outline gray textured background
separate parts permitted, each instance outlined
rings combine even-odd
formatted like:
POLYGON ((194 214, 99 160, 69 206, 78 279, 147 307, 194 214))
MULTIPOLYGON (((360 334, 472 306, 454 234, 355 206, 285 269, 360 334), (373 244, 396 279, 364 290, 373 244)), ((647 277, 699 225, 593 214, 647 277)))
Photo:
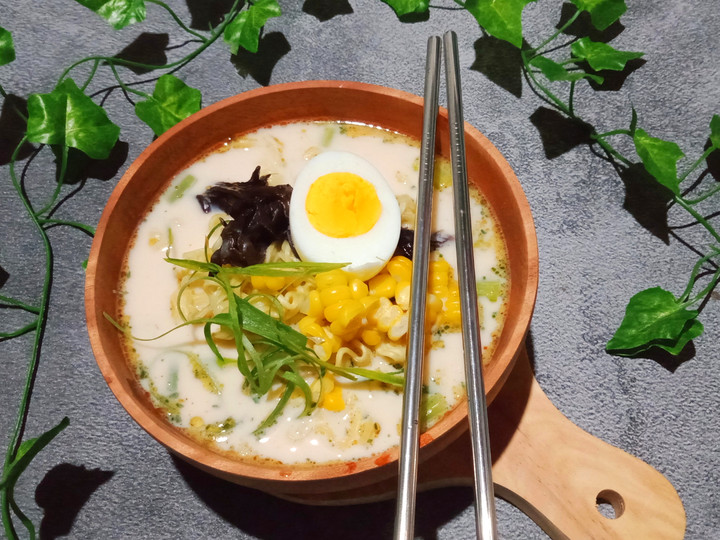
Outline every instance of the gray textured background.
MULTIPOLYGON (((243 55, 233 58, 219 42, 179 74, 187 83, 202 90, 204 105, 261 85, 308 79, 345 79, 380 84, 421 95, 426 37, 454 28, 459 36, 466 120, 486 134, 516 170, 534 212, 540 247, 540 290, 530 338, 537 379, 558 408, 583 429, 641 458, 664 474, 678 490, 687 511, 687 539, 720 538, 720 504, 718 500, 720 372, 717 345, 720 332, 720 297, 716 292, 701 316, 707 330, 679 363, 660 359, 622 359, 605 354, 604 345, 620 322, 627 299, 638 290, 657 285, 678 293, 683 290, 695 257, 691 248, 703 249, 708 239, 681 212, 670 211, 672 233, 664 243, 624 209, 626 189, 613 167, 582 144, 550 159, 535 124, 544 117, 541 100, 531 92, 512 63, 501 59, 467 12, 441 8, 454 6, 449 0, 439 0, 426 21, 402 24, 380 0, 334 0, 346 12, 324 21, 303 10, 302 2, 283 2, 284 16, 267 24, 259 58, 243 55)), ((27 429, 31 437, 69 415, 72 425, 36 460, 16 489, 19 503, 50 538, 65 534, 73 538, 390 538, 394 504, 328 509, 303 507, 218 481, 174 459, 131 421, 107 388, 92 357, 84 325, 82 261, 87 257, 91 239, 75 231, 58 227, 50 231, 55 251, 53 297, 27 429)), ((619 49, 645 51, 645 65, 632 72, 618 91, 594 92, 581 83, 577 97, 578 111, 602 130, 628 126, 632 104, 639 112, 641 126, 656 136, 677 141, 693 160, 702 152, 712 114, 720 112, 720 77, 717 53, 720 48, 720 7, 715 0, 627 0, 629 6, 613 44, 619 49)), ((32 92, 49 92, 65 65, 90 54, 115 55, 143 32, 170 35, 170 47, 184 41, 161 10, 150 5, 147 23, 116 32, 88 10, 70 0, 42 3, 20 0, 0 4, 0 25, 13 32, 18 59, 0 70, 0 82, 9 93, 25 97, 32 92)), ((8 276, 2 293, 35 299, 44 257, 10 184, 7 165, 0 167, 0 264, 8 276)), ((57 217, 75 217, 95 225, 119 175, 152 139, 151 131, 140 122, 117 90, 105 100, 112 120, 120 126, 128 155, 118 170, 95 174, 63 207, 57 217)), ((427 539, 470 538, 474 535, 471 490, 457 488, 420 496, 416 534, 427 539)), ((0 447, 7 447, 31 345, 29 338, 0 343, 0 447)), ((527 35, 536 44, 560 17, 561 3, 547 0, 528 6, 523 17, 527 35)), ((540 528, 512 506, 498 502, 499 531, 503 538, 546 538, 540 528)), ((29 166, 28 188, 46 193, 53 181, 47 153, 29 166)), ((20 315, 3 311, 2 328, 13 327, 20 315)), ((558 138, 568 130, 556 125, 544 134, 558 138)), ((186 2, 172 2, 186 18, 186 2)))

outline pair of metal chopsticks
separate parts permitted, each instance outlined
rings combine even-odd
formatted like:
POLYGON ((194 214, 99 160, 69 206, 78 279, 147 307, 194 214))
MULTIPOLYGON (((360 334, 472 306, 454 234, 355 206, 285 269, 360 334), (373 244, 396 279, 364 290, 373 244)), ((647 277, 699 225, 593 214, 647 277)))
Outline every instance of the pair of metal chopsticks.
MULTIPOLYGON (((483 380, 470 211, 465 152, 464 128, 457 42, 456 33, 449 31, 443 35, 454 191, 455 227, 462 320, 462 331, 471 436, 474 464, 475 508, 477 537, 485 540, 497 538, 486 399, 483 380)), ((419 444, 419 412, 422 382, 422 361, 424 357, 426 292, 427 288, 430 244, 436 124, 438 105, 441 42, 439 37, 433 36, 428 39, 424 95, 423 139, 421 148, 417 215, 414 237, 413 271, 411 293, 409 335, 400 450, 398 493, 394 539, 408 540, 413 539, 419 444)))

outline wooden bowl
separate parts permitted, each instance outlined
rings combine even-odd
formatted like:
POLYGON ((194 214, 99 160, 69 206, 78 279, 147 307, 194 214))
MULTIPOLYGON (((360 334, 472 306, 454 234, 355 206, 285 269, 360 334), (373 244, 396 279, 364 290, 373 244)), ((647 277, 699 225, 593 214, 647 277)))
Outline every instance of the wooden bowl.
MULTIPOLYGON (((397 474, 398 448, 371 457, 346 463, 311 466, 269 465, 257 462, 239 461, 213 451, 190 438, 167 422, 154 408, 139 385, 125 355, 122 335, 104 318, 103 313, 116 314, 122 268, 135 231, 154 201, 166 188, 175 175, 225 140, 269 125, 308 120, 343 120, 379 126, 421 139, 423 99, 401 91, 355 82, 309 81, 265 87, 232 97, 206 108, 177 125, 153 142, 128 169, 109 199, 98 226, 88 262, 86 282, 86 316, 92 348, 105 379, 117 398, 133 419, 169 450, 207 472, 243 485, 272 493, 325 493, 370 485, 397 474)), ((512 369, 528 329, 537 291, 538 259, 536 236, 529 206, 516 176, 498 150, 477 130, 465 124, 468 179, 476 184, 494 210, 508 247, 511 282, 507 318, 492 359, 484 372, 488 403, 494 398, 512 369)), ((421 437, 420 459, 425 459, 439 452, 459 436, 467 427, 467 404, 463 401, 421 437)), ((441 109, 438 121, 438 153, 449 157, 448 123, 447 110, 441 109)))

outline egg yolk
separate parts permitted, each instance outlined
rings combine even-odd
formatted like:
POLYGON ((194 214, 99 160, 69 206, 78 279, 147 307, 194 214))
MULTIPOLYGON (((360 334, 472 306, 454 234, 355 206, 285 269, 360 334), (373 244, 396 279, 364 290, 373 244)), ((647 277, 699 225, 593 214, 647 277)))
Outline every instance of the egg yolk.
POLYGON ((338 238, 345 238, 361 235, 371 230, 381 215, 382 207, 374 186, 370 182, 355 174, 347 172, 332 172, 318 178, 310 187, 306 199, 305 205, 308 218, 315 229, 327 236, 338 238))

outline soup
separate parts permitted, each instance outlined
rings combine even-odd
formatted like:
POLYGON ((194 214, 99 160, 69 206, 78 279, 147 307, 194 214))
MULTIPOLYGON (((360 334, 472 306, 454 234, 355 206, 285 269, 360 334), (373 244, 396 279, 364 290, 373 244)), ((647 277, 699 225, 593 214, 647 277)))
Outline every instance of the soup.
MULTIPOLYGON (((398 205, 401 245, 414 225, 420 145, 410 138, 369 126, 339 123, 296 123, 270 127, 229 141, 176 176, 139 227, 126 262, 120 321, 130 336, 126 346, 140 385, 167 420, 192 437, 239 459, 315 464, 360 459, 398 445, 402 405, 402 374, 406 351, 410 261, 407 249, 384 260, 379 254, 377 268, 350 273, 342 268, 297 262, 298 231, 290 219, 290 233, 261 248, 262 262, 248 266, 261 273, 247 276, 233 265, 213 263, 215 253, 223 251, 222 233, 239 220, 218 209, 212 190, 221 183, 263 183, 284 192, 318 159, 352 153, 376 169, 392 191, 394 201, 378 200, 377 224, 398 205), (301 347, 277 345, 277 341, 301 339, 301 347)), ((441 159, 436 166, 433 218, 434 239, 429 281, 427 351, 424 368, 423 423, 429 427, 465 397, 464 374, 457 289, 450 166, 441 159)), ((489 210, 476 192, 472 199, 472 219, 484 362, 489 360, 503 321, 508 278, 505 247, 489 210)), ((371 246, 366 242, 345 252, 373 250, 387 237, 396 238, 392 223, 371 246)), ((323 251, 313 257, 315 263, 338 262, 321 259, 323 251)), ((299 210, 311 208, 305 199, 299 210)))

